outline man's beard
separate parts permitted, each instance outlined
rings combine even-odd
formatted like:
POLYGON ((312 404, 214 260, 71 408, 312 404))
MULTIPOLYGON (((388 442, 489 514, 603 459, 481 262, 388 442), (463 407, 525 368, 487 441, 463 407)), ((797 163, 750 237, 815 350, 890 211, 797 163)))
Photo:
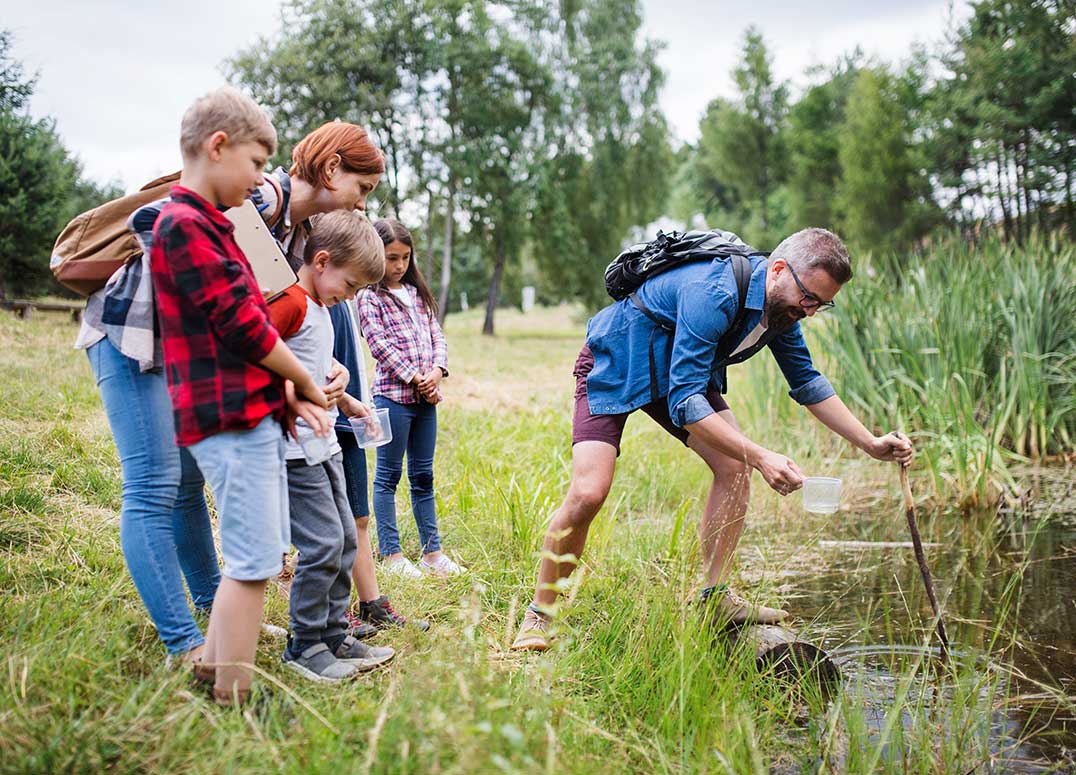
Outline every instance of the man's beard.
POLYGON ((767 329, 779 334, 791 329, 794 325, 806 316, 800 304, 788 305, 773 299, 768 299, 765 304, 765 311, 767 323, 767 329))

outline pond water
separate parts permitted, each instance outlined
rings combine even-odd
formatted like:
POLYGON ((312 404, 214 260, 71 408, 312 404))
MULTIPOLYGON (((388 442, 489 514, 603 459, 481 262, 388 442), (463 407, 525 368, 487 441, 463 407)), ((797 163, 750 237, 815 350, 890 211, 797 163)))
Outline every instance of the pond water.
MULTIPOLYGON (((1032 496, 1019 510, 987 515, 918 515, 926 550, 956 658, 968 669, 997 677, 999 689, 982 700, 993 759, 974 772, 1076 772, 1076 470, 1043 470, 1028 478, 1032 496)), ((843 691, 862 706, 866 727, 880 731, 907 664, 924 659, 924 636, 931 623, 929 605, 910 544, 903 511, 846 508, 823 524, 813 516, 802 523, 809 561, 791 577, 787 601, 807 623, 802 634, 822 644, 846 676, 843 691)), ((924 670, 920 683, 929 682, 924 670)))

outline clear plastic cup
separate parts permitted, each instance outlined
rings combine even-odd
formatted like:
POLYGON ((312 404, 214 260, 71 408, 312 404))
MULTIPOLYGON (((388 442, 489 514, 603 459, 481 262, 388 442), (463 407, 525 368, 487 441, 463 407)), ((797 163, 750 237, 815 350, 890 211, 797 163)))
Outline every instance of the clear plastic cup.
POLYGON ((803 486, 803 499, 804 507, 807 511, 815 513, 830 514, 836 512, 838 508, 841 483, 840 478, 822 477, 806 477, 803 486))
POLYGON ((392 439, 392 433, 388 408, 373 409, 371 416, 363 417, 352 417, 348 418, 356 438, 357 446, 364 449, 378 447, 389 443, 392 439))
POLYGON ((325 437, 320 437, 308 432, 301 435, 300 445, 307 465, 316 465, 325 462, 331 457, 334 438, 332 433, 325 437))

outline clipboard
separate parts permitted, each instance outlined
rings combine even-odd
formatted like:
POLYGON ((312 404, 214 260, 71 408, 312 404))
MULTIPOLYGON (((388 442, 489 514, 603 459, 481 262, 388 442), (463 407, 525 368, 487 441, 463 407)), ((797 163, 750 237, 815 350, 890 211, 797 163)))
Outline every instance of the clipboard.
POLYGON ((297 276, 251 200, 247 199, 241 206, 230 208, 224 213, 235 226, 234 238, 251 266, 260 288, 267 289, 266 300, 274 298, 297 281, 297 276))

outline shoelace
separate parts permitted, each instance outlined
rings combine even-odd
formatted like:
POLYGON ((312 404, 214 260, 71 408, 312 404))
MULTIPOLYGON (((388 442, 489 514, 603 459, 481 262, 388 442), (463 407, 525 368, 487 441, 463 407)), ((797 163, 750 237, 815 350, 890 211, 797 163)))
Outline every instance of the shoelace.
POLYGON ((383 605, 383 609, 389 613, 393 617, 399 619, 402 623, 406 623, 406 618, 401 616, 395 612, 390 602, 386 600, 383 605))

